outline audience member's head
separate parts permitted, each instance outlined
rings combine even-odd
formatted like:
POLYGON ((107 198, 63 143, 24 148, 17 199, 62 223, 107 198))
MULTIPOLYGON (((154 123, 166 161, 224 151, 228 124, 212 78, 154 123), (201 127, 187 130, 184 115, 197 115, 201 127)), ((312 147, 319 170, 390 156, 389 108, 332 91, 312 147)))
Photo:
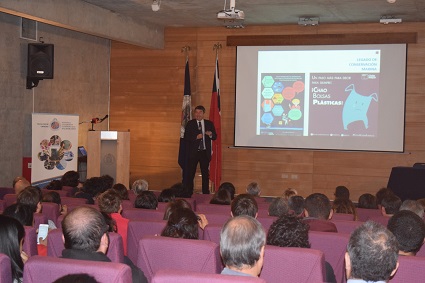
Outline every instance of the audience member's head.
POLYGON ((103 184, 103 191, 100 193, 102 193, 107 190, 112 188, 114 183, 114 178, 107 174, 106 175, 102 175, 100 178, 103 184))
POLYGON ((399 210, 408 210, 413 212, 418 215, 422 220, 424 216, 424 208, 418 201, 412 200, 405 200, 401 205, 399 210))
POLYGON ((285 190, 283 194, 283 198, 287 200, 291 197, 294 196, 298 195, 297 191, 295 189, 289 188, 285 190))
POLYGON ((48 190, 62 190, 62 182, 59 180, 52 180, 45 188, 48 190))
POLYGON ((233 200, 235 196, 236 190, 234 185, 230 182, 224 182, 220 185, 218 190, 223 190, 223 189, 228 191, 230 194, 231 200, 233 200))
POLYGON ((332 209, 334 210, 334 213, 348 214, 352 214, 353 216, 353 220, 357 220, 357 213, 355 205, 353 204, 351 200, 344 198, 339 198, 335 199, 332 205, 332 209))
POLYGON ((32 185, 30 183, 26 178, 25 178, 21 176, 17 176, 13 181, 12 187, 14 188, 15 192, 15 194, 18 194, 27 187, 32 185))
POLYGON ((387 227, 394 235, 398 241, 400 252, 399 250, 400 255, 414 255, 418 252, 422 245, 424 241, 425 235, 425 222, 418 215, 411 211, 406 210, 402 210, 397 212, 389 219, 387 227))
POLYGON ((290 209, 289 210, 288 202, 285 198, 281 197, 277 197, 270 203, 268 211, 268 215, 271 216, 275 216, 280 217, 286 214, 288 214, 290 209))
POLYGON ((335 199, 350 199, 350 193, 347 187, 343 186, 337 186, 334 193, 335 199))
POLYGON ((54 191, 52 191, 44 194, 42 200, 44 202, 57 203, 55 204, 61 205, 61 198, 59 193, 54 191))
POLYGON ((259 184, 255 182, 251 182, 247 187, 246 190, 247 194, 249 194, 253 196, 260 196, 261 192, 261 190, 259 184))
POLYGON ((158 203, 158 201, 155 195, 152 191, 141 191, 137 196, 134 204, 135 208, 150 209, 157 209, 158 203))
POLYGON ((422 205, 422 208, 423 206, 425 211, 425 198, 420 198, 422 199, 418 199, 417 202, 422 205))
POLYGON ((247 215, 256 218, 257 216, 258 211, 258 207, 257 203, 255 199, 252 195, 248 194, 241 194, 234 198, 234 199, 231 204, 231 213, 233 217, 239 216, 242 215, 247 215))
POLYGON ((42 198, 42 194, 40 190, 35 187, 29 186, 20 192, 17 196, 17 203, 19 204, 28 205, 31 209, 33 212, 37 212, 37 213, 41 212, 42 207, 41 202, 42 198))
POLYGON ((191 194, 188 189, 186 185, 180 182, 171 186, 170 189, 172 189, 176 198, 190 198, 191 196, 191 194))
POLYGON ((115 213, 120 213, 122 210, 122 201, 119 195, 115 190, 111 189, 110 189, 98 196, 98 202, 99 210, 104 213, 108 214, 115 213))
POLYGON ((116 191, 122 200, 129 200, 128 190, 127 190, 126 186, 120 183, 116 183, 118 184, 113 185, 112 189, 116 191))
POLYGON ((93 277, 85 273, 81 273, 79 274, 69 274, 57 279, 52 283, 100 283, 93 277))
POLYGON ((296 196, 291 196, 288 200, 288 205, 290 210, 294 211, 294 214, 299 217, 303 215, 305 207, 304 208, 304 203, 305 201, 303 197, 298 195, 296 196))
POLYGON ((317 219, 327 220, 331 218, 332 216, 332 211, 330 202, 327 196, 321 193, 313 193, 306 198, 304 203, 305 209, 305 213, 306 217, 319 218, 317 219))
POLYGON ((263 265, 264 249, 266 242, 265 233, 261 224, 254 218, 245 215, 241 216, 230 218, 224 225, 221 231, 220 238, 220 251, 223 262, 226 268, 251 275, 252 276, 258 276, 261 271, 263 265))
POLYGON ((305 223, 299 218, 294 215, 284 215, 275 221, 270 227, 268 231, 267 238, 267 244, 282 247, 291 247, 310 248, 310 245, 308 235, 309 229, 309 225, 305 223))
POLYGON ((390 277, 394 274, 398 267, 398 252, 399 250, 397 241, 393 234, 383 226, 371 221, 369 221, 363 224, 352 233, 349 241, 345 258, 345 262, 347 277, 349 279, 359 279, 370 282, 383 281, 388 281, 390 277))
POLYGON ((169 188, 167 189, 162 190, 158 198, 158 202, 170 202, 174 200, 175 200, 175 193, 173 189, 169 188))
POLYGON ((15 203, 5 208, 3 212, 3 215, 8 216, 14 218, 20 222, 23 226, 33 226, 33 222, 34 216, 33 218, 34 213, 30 207, 31 206, 20 204, 15 203))
POLYGON ((0 253, 7 255, 10 259, 11 263, 11 267, 13 282, 21 282, 23 274, 24 263, 21 256, 23 239, 25 235, 25 230, 22 224, 17 220, 13 218, 4 215, 0 215, 0 253))
POLYGON ((198 239, 198 218, 194 212, 190 209, 186 208, 178 208, 172 212, 169 216, 167 223, 161 234, 161 236, 177 238, 194 239, 198 239))
POLYGON ((192 210, 191 204, 187 201, 184 199, 176 199, 175 201, 169 202, 166 208, 164 215, 164 220, 168 220, 170 215, 176 210, 180 208, 186 208, 192 210))
POLYGON ((374 195, 367 193, 360 195, 358 202, 358 208, 371 209, 378 209, 376 197, 374 195))
POLYGON ((139 179, 135 181, 134 181, 132 185, 132 189, 135 194, 137 195, 141 192, 143 191, 147 191, 149 187, 149 185, 147 181, 143 179, 139 179))
POLYGON ((108 226, 102 214, 94 208, 85 206, 81 206, 74 209, 65 216, 62 222, 62 227, 64 239, 64 245, 66 249, 84 250, 91 252, 101 251, 105 254, 108 246, 108 238, 106 233, 108 230, 108 226))
POLYGON ((384 216, 390 216, 396 213, 399 209, 402 203, 401 199, 395 195, 393 194, 389 194, 385 196, 384 197, 381 202, 381 211, 384 216))
POLYGON ((227 190, 221 189, 223 190, 219 190, 215 193, 210 201, 210 204, 229 205, 230 205, 231 201, 231 197, 229 192, 227 190))
POLYGON ((80 183, 79 177, 79 173, 71 170, 72 171, 68 171, 61 177, 62 186, 75 187, 77 187, 80 183))
POLYGON ((376 202, 378 206, 379 210, 381 207, 381 203, 384 197, 389 194, 393 194, 393 192, 388 188, 384 188, 386 187, 379 189, 376 194, 376 202))
POLYGON ((103 180, 99 177, 93 177, 88 179, 84 182, 84 184, 82 190, 84 192, 89 195, 93 198, 97 197, 100 194, 106 190, 105 187, 103 180))

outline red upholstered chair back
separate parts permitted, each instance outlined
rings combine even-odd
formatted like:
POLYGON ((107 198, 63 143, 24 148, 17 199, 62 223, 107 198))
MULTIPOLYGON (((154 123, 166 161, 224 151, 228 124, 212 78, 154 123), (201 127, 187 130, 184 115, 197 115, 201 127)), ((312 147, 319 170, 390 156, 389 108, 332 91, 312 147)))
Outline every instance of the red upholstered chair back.
POLYGON ((216 243, 218 246, 220 243, 220 234, 222 227, 222 225, 220 225, 208 224, 204 229, 204 240, 207 240, 216 243))
POLYGON ((416 256, 419 257, 425 257, 425 245, 422 245, 421 249, 417 252, 416 256))
POLYGON ((332 217, 332 220, 340 220, 351 221, 355 221, 354 216, 353 214, 338 213, 334 213, 332 217))
POLYGON ((336 225, 338 233, 343 233, 350 234, 358 227, 363 224, 363 222, 357 221, 338 220, 330 220, 336 225))
POLYGON ((197 209, 195 210, 199 213, 207 214, 214 213, 219 213, 227 215, 230 215, 231 209, 230 205, 223 205, 204 203, 199 203, 201 204, 197 204, 197 209))
POLYGON ((349 240, 350 234, 325 232, 309 231, 309 240, 311 244, 311 248, 322 251, 324 253, 325 259, 333 268, 337 282, 345 282, 345 265, 344 263, 346 248, 349 240))
POLYGON ((160 220, 162 221, 142 220, 130 220, 128 225, 127 248, 127 256, 135 263, 137 262, 138 254, 138 245, 139 241, 142 237, 147 236, 160 235, 166 224, 166 221, 160 220))
POLYGON ((420 282, 424 282, 425 274, 425 257, 405 256, 399 256, 399 267, 396 273, 393 277, 389 282, 392 283, 420 282))
POLYGON ((229 213, 211 213, 205 214, 209 224, 214 225, 222 225, 231 217, 230 210, 229 213))
POLYGON ((129 200, 123 200, 122 202, 122 206, 123 210, 130 209, 134 208, 134 202, 132 202, 129 200))
POLYGON ((24 274, 23 281, 27 283, 52 282, 59 278, 69 274, 75 274, 86 273, 94 277, 99 282, 122 283, 132 282, 132 276, 130 266, 121 263, 107 262, 101 262, 60 258, 35 256, 28 260, 24 267, 24 274))
POLYGON ((369 217, 369 220, 373 221, 382 225, 386 227, 387 227, 388 222, 390 218, 390 217, 385 216, 381 215, 376 215, 378 216, 373 216, 369 217))
POLYGON ((257 219, 262 225, 266 232, 268 230, 273 222, 277 220, 277 217, 271 216, 258 216, 257 219))
POLYGON ((155 273, 152 279, 151 283, 167 283, 171 282, 176 283, 197 283, 201 282, 216 283, 232 283, 236 282, 241 283, 266 283, 266 281, 260 278, 256 277, 249 277, 239 276, 237 277, 229 275, 213 274, 208 274, 196 272, 191 272, 178 270, 168 269, 162 269, 155 273))
POLYGON ((73 187, 69 186, 63 186, 62 189, 62 191, 65 191, 66 193, 65 197, 74 197, 72 196, 76 193, 77 189, 73 187))
POLYGON ((47 193, 52 191, 56 192, 60 195, 61 199, 63 197, 68 197, 68 192, 63 190, 55 190, 41 189, 41 191, 43 195, 47 193))
POLYGON ((195 200, 196 201, 196 205, 203 203, 209 203, 213 195, 211 194, 200 194, 194 193, 191 198, 195 200))
POLYGON ((164 211, 150 209, 132 208, 130 209, 124 209, 122 213, 122 217, 132 220, 145 220, 162 221, 164 216, 164 211))
POLYGON ((324 265, 325 261, 323 252, 314 249, 298 248, 285 248, 267 245, 265 248, 264 262, 262 271, 259 277, 270 283, 276 283, 287 282, 296 283, 313 282, 318 283, 324 281, 324 272, 325 268, 324 265))
POLYGON ((14 194, 15 192, 13 188, 5 187, 0 187, 0 199, 3 199, 4 197, 4 195, 9 194, 14 194))
POLYGON ((87 200, 83 198, 65 197, 61 197, 61 203, 64 205, 82 205, 86 204, 87 200))
POLYGON ((59 207, 59 205, 55 203, 45 202, 42 205, 42 210, 41 214, 45 216, 47 220, 52 220, 55 224, 57 227, 57 220, 60 214, 59 207))
POLYGON ((46 216, 41 213, 36 213, 32 214, 34 215, 34 227, 38 229, 39 225, 42 224, 48 224, 48 220, 46 216))
POLYGON ((11 194, 5 194, 3 197, 4 202, 5 200, 5 207, 7 207, 15 203, 16 203, 17 199, 17 195, 13 193, 11 194))
POLYGON ((33 256, 38 254, 37 247, 37 234, 36 229, 38 228, 30 226, 24 226, 25 230, 25 235, 23 245, 23 251, 29 256, 33 256))
MULTIPOLYGON (((122 238, 119 234, 115 233, 109 233, 109 247, 106 255, 110 258, 112 262, 123 263, 124 261, 124 255, 123 242, 122 238)), ((64 245, 62 237, 62 229, 54 229, 49 232, 48 238, 47 255, 53 257, 61 257, 63 249, 64 249, 64 245)))
POLYGON ((0 283, 11 283, 12 281, 12 275, 10 258, 7 255, 0 253, 0 283))
POLYGON ((378 209, 373 209, 357 208, 356 211, 357 211, 358 219, 359 221, 366 222, 370 217, 374 216, 378 216, 382 215, 380 210, 378 209))
POLYGON ((184 271, 190 271, 215 274, 221 272, 221 262, 218 245, 210 241, 185 239, 156 236, 148 236, 143 238, 139 241, 138 252, 137 265, 144 273, 148 280, 150 281, 156 271, 166 268, 172 268, 184 271))

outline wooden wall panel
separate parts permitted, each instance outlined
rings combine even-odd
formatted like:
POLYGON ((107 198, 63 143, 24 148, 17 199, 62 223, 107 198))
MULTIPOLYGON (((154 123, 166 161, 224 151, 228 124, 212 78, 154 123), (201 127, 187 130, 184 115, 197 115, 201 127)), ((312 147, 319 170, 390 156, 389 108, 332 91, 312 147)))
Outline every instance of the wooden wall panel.
MULTIPOLYGON (((392 166, 411 166, 414 162, 425 162, 425 23, 404 23, 400 25, 384 25, 376 23, 369 24, 353 24, 323 25, 312 27, 301 27, 297 25, 247 27, 242 30, 230 30, 219 27, 215 28, 170 28, 165 30, 165 48, 161 50, 150 50, 121 43, 113 42, 111 52, 111 105, 110 122, 111 130, 131 130, 131 182, 138 178, 147 178, 152 189, 163 189, 180 180, 181 172, 177 162, 185 57, 180 48, 187 45, 191 47, 189 54, 192 92, 192 106, 203 104, 206 108, 208 118, 210 105, 215 59, 214 44, 221 43, 222 48, 219 52, 222 113, 223 180, 234 183, 239 193, 244 192, 247 184, 254 180, 260 183, 263 195, 281 195, 284 189, 291 187, 297 189, 301 195, 306 196, 313 192, 322 192, 332 198, 336 185, 345 185, 350 188, 352 199, 357 200, 360 195, 366 192, 374 193, 380 188, 386 186, 392 166), (226 46, 227 36, 250 35, 275 35, 369 33, 391 33, 394 32, 417 32, 417 44, 408 45, 406 100, 405 153, 348 152, 296 150, 279 150, 234 148, 235 71, 236 57, 236 46, 226 46)), ((200 177, 196 176, 196 188, 200 188, 200 177)))

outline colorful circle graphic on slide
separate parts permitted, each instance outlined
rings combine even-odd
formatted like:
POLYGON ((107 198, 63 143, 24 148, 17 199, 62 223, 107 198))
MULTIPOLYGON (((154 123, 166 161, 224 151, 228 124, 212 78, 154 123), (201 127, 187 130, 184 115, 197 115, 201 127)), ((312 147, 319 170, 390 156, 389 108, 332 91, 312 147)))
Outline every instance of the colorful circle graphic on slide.
POLYGON ((302 112, 298 109, 291 109, 288 114, 288 117, 293 120, 295 121, 300 119, 302 116, 302 112))
POLYGON ((291 100, 295 97, 296 92, 294 88, 292 87, 286 87, 282 92, 282 94, 285 99, 290 101, 291 100))
POLYGON ((71 150, 73 144, 68 140, 64 140, 58 135, 54 135, 50 137, 50 140, 44 138, 40 143, 41 152, 37 154, 38 158, 43 164, 44 168, 47 170, 53 170, 55 167, 59 170, 64 170, 67 166, 67 162, 74 160, 74 154, 71 150))
POLYGON ((303 91, 305 86, 304 84, 305 83, 301 81, 297 81, 293 83, 293 87, 296 92, 299 93, 303 91))

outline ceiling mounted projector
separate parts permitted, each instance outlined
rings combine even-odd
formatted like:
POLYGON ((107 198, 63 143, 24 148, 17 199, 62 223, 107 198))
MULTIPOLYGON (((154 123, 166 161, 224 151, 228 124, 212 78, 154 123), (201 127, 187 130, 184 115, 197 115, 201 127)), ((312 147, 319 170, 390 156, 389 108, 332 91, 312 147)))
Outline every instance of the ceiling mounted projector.
POLYGON ((244 20, 245 16, 243 11, 235 9, 235 0, 230 0, 230 5, 229 9, 226 9, 226 0, 224 6, 224 10, 217 12, 217 19, 222 20, 244 20))

